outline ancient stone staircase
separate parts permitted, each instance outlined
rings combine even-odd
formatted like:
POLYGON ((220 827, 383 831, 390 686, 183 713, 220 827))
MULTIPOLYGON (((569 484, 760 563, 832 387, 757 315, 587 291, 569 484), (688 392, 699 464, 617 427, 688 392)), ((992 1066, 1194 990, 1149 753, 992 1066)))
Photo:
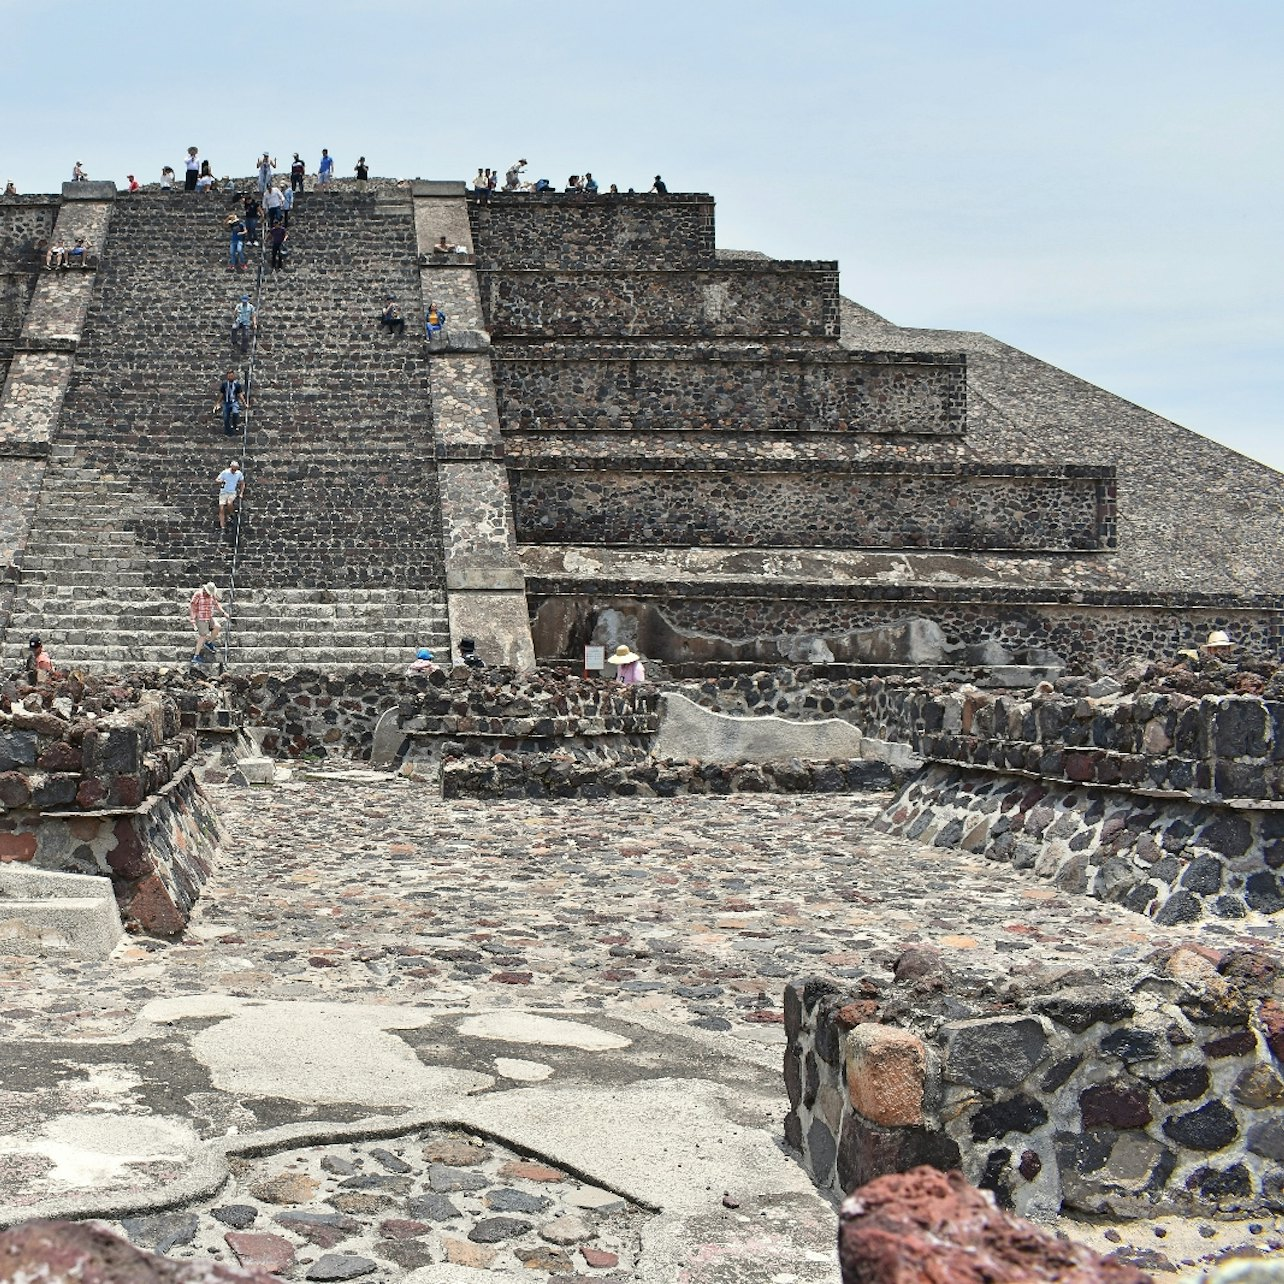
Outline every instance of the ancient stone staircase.
POLYGON ((229 661, 241 667, 310 663, 341 666, 404 662, 417 644, 443 647, 448 636, 424 345, 414 320, 420 310, 416 248, 409 198, 323 193, 301 199, 292 218, 290 271, 266 276, 260 297, 255 272, 228 273, 222 201, 176 194, 119 202, 23 564, 2 660, 12 666, 21 656, 29 633, 40 633, 61 666, 90 668, 128 663, 182 663, 191 652, 185 605, 194 585, 213 578, 234 614, 229 661), (253 363, 252 408, 243 438, 226 438, 212 409, 222 372, 249 368, 228 340, 233 306, 243 291, 260 298, 259 342, 253 363), (214 477, 236 455, 248 475, 239 531, 219 534, 214 477), (399 294, 411 323, 400 340, 381 333, 376 318, 385 289, 399 294))

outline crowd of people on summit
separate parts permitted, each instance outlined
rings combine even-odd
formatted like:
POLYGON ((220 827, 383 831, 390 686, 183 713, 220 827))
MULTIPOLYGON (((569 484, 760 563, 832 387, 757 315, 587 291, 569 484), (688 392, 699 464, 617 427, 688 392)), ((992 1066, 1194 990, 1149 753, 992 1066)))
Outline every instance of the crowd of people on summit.
MULTIPOLYGON (((473 193, 486 199, 497 193, 541 193, 555 191, 554 185, 546 177, 528 181, 524 176, 528 161, 521 157, 507 168, 504 175, 503 186, 499 185, 499 169, 480 168, 469 186, 473 193)), ((590 171, 583 174, 571 174, 563 191, 589 196, 606 195, 636 194, 636 189, 630 186, 624 194, 614 182, 603 192, 590 171)), ((668 194, 668 189, 661 176, 656 174, 648 191, 655 194, 668 194)))
MULTIPOLYGON (((487 199, 499 193, 540 193, 557 191, 555 185, 547 178, 525 179, 526 158, 519 158, 504 171, 502 187, 498 168, 480 168, 468 187, 472 193, 487 199)), ((209 160, 200 158, 199 147, 188 147, 183 166, 183 191, 211 194, 229 188, 233 180, 216 178, 209 160)), ((563 192, 591 196, 635 195, 638 190, 631 186, 623 191, 613 182, 603 190, 590 171, 568 176, 563 192)), ((304 190, 307 168, 299 153, 295 151, 288 173, 288 187, 282 188, 294 195, 304 190)), ((335 179, 335 162, 327 147, 323 148, 315 172, 315 187, 329 186, 335 179)), ((265 151, 257 163, 260 197, 268 193, 278 162, 265 151)), ((177 187, 176 169, 168 164, 161 168, 158 186, 163 192, 177 187)), ((353 167, 354 178, 360 182, 369 181, 369 166, 363 154, 353 167)), ((89 182, 89 173, 78 159, 72 167, 71 182, 89 182)), ((646 192, 663 195, 669 190, 661 176, 656 175, 646 192)), ((127 174, 125 190, 131 194, 143 188, 134 174, 127 174)), ((14 181, 9 179, 4 190, 5 197, 19 195, 14 181)))

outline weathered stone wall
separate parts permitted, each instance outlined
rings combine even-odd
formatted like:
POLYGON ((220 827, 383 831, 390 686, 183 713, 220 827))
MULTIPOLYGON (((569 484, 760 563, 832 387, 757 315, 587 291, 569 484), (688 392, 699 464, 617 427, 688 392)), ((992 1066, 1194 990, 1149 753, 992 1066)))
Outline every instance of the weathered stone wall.
POLYGON ((37 247, 47 241, 52 233, 59 209, 58 203, 47 196, 35 197, 0 197, 0 383, 2 383, 42 266, 37 247))
POLYGON ((590 757, 553 745, 527 744, 484 747, 491 751, 456 754, 445 760, 442 769, 443 796, 450 798, 601 798, 611 796, 672 797, 681 794, 726 795, 744 793, 841 793, 888 789, 894 776, 886 763, 857 759, 827 762, 789 762, 732 764, 653 761, 643 748, 629 745, 612 746, 609 752, 590 757))
POLYGON ((478 262, 482 268, 522 269, 558 266, 566 268, 679 269, 706 266, 714 261, 714 200, 706 194, 588 196, 556 193, 499 193, 488 201, 469 196, 468 211, 478 262))
POLYGON ((332 673, 302 667, 285 674, 228 675, 222 680, 233 704, 248 726, 265 729, 261 747, 267 755, 297 757, 316 752, 332 752, 368 759, 378 717, 397 706, 404 670, 371 669, 332 673))
POLYGON ((550 542, 589 545, 742 545, 755 547, 910 548, 1070 551, 1112 546, 1114 486, 1109 469, 1036 470, 977 465, 795 463, 760 467, 631 457, 593 467, 587 463, 509 470, 519 540, 530 543, 550 542))
POLYGON ((584 270, 480 271, 481 297, 487 327, 493 338, 581 336, 621 337, 772 338, 836 339, 838 334, 838 270, 833 261, 746 261, 707 269, 658 272, 584 270))
POLYGON ((39 243, 47 240, 51 234, 58 214, 60 203, 57 198, 49 195, 0 197, 0 271, 25 270, 34 266, 35 251, 39 243))
POLYGON ((216 821, 192 774, 191 760, 196 750, 196 733, 181 729, 177 702, 160 694, 121 686, 86 695, 79 683, 69 682, 30 696, 0 715, 0 861, 16 861, 59 872, 110 876, 124 922, 136 929, 168 936, 181 930, 209 872, 218 838, 216 821))
MULTIPOLYGON (((40 458, 10 458, 5 460, 4 502, 0 504, 0 567, 10 567, 21 563, 21 556, 26 547, 30 530, 30 517, 40 493, 47 462, 40 458)), ((0 610, 0 636, 8 613, 0 610)))
POLYGON ((890 585, 805 585, 788 583, 707 583, 696 580, 567 580, 531 577, 526 581, 537 654, 542 660, 574 656, 590 638, 600 613, 610 609, 637 620, 639 642, 647 656, 670 662, 729 660, 776 663, 796 638, 822 638, 837 661, 859 660, 851 634, 918 616, 939 624, 951 645, 974 646, 995 642, 1012 653, 1051 652, 1072 661, 1114 663, 1136 655, 1157 659, 1202 644, 1212 629, 1228 629, 1248 655, 1277 655, 1284 632, 1284 599, 1174 594, 1159 600, 1146 593, 1097 590, 927 587, 890 585))
POLYGON ((1119 904, 1168 926, 1214 918, 1232 921, 1284 911, 1284 888, 1279 871, 1284 864, 1284 811, 1201 803, 1182 798, 1158 798, 1121 789, 1075 788, 1055 781, 936 765, 910 781, 873 826, 921 843, 973 852, 1048 879, 1059 888, 1119 904))
POLYGON ((1141 1217, 1160 1211, 1277 1212, 1284 1204, 1284 1132, 1278 1104, 1283 1100, 1284 1019, 1278 959, 1266 952, 1179 946, 1137 963, 1114 963, 1098 974, 1070 976, 1052 966, 1035 966, 1018 981, 1006 975, 949 974, 931 949, 911 947, 893 963, 894 981, 872 971, 854 988, 816 980, 787 987, 785 1079, 790 1106, 785 1135, 819 1186, 841 1194, 877 1176, 922 1164, 956 1168, 1011 1209, 1045 1219, 1060 1210, 1141 1217))
POLYGON ((955 356, 926 354, 852 353, 789 347, 642 344, 593 345, 568 343, 500 350, 493 365, 504 432, 590 431, 633 432, 843 432, 954 435, 964 432, 966 411, 966 368, 955 356))
POLYGON ((901 732, 926 759, 974 767, 1024 771, 1041 778, 1077 784, 1118 785, 1225 799, 1284 800, 1284 702, 1248 696, 1205 696, 1199 700, 1185 694, 1146 692, 1130 698, 1104 693, 1098 698, 1039 692, 1011 696, 962 691, 942 696, 920 692, 908 696, 895 718, 901 732))

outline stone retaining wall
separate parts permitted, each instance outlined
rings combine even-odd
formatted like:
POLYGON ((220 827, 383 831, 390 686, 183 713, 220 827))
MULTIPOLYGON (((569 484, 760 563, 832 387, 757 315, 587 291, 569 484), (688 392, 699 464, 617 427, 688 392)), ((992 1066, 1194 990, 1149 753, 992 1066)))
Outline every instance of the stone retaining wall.
POLYGON ((727 795, 737 793, 838 793, 890 789, 895 775, 886 763, 858 759, 824 762, 715 763, 652 761, 643 745, 629 744, 602 746, 606 751, 587 755, 547 741, 478 746, 463 745, 442 763, 442 794, 449 798, 601 798, 611 796, 671 797, 681 794, 727 795))
POLYGON ((38 248, 52 235, 59 208, 57 202, 45 197, 0 197, 0 384, 2 384, 43 264, 38 248))
POLYGON ((229 675, 222 680, 233 704, 249 726, 265 729, 261 748, 267 755, 297 758, 307 754, 331 752, 368 759, 376 725, 381 715, 397 706, 404 670, 367 669, 332 673, 302 667, 283 674, 259 673, 251 676, 229 675))
POLYGON ((1284 907, 1284 888, 1279 871, 1284 864, 1284 810, 1233 808, 1145 796, 1121 790, 1081 788, 1005 774, 983 773, 936 765, 906 784, 873 827, 921 843, 973 852, 1051 880, 1059 888, 1113 902, 1169 925, 1211 918, 1231 921, 1278 914, 1284 907))
POLYGON ((911 617, 926 618, 942 629, 951 645, 967 647, 996 643, 1011 652, 1054 652, 1065 660, 1111 664, 1137 655, 1157 659, 1202 644, 1210 630, 1228 629, 1248 655, 1273 656, 1279 652, 1284 628, 1284 601, 1278 598, 1213 598, 1195 594, 1156 595, 1118 591, 992 587, 808 584, 636 579, 608 580, 530 576, 527 585, 537 657, 551 660, 578 655, 604 610, 636 619, 637 637, 646 656, 672 663, 725 660, 776 663, 799 638, 820 638, 838 662, 862 661, 851 636, 864 629, 897 624, 911 617))
POLYGON ((505 433, 563 431, 744 433, 749 432, 844 432, 938 435, 962 435, 966 417, 966 364, 959 354, 862 353, 787 347, 642 344, 620 345, 563 343, 500 349, 494 365, 501 420, 505 433))
POLYGON ((500 192, 488 200, 468 196, 468 214, 478 261, 483 269, 541 268, 678 269, 711 265, 715 257, 714 200, 706 194, 588 196, 553 192, 537 194, 500 192))
POLYGON ((821 980, 794 983, 785 990, 787 1137, 818 1186, 839 1195, 877 1176, 922 1164, 958 1169, 1007 1207, 1044 1220, 1061 1210, 1129 1217, 1168 1211, 1266 1212, 1284 1209, 1284 1083, 1279 1072, 1284 1046, 1279 960, 1265 953, 1178 946, 1135 965, 1121 963, 1094 977, 1049 971, 1017 982, 1004 976, 949 975, 931 949, 913 946, 893 962, 894 981, 873 974, 846 988, 821 980))
POLYGON ((79 683, 71 682, 29 696, 0 715, 0 859, 58 872, 110 876, 123 920, 132 928, 168 936, 181 930, 210 868, 217 843, 217 824, 191 772, 197 733, 181 729, 178 703, 159 692, 108 686, 87 694, 79 683))
POLYGON ((1178 692, 1144 692, 1128 698, 1115 682, 1096 688, 1093 696, 1044 691, 1008 695, 965 689, 942 694, 911 688, 880 688, 878 732, 882 738, 906 739, 925 759, 984 769, 1020 771, 1072 785, 1097 784, 1160 791, 1204 799, 1284 801, 1284 701, 1250 696, 1208 695, 1198 699, 1178 692))
POLYGON ((587 461, 509 470, 519 541, 587 545, 803 547, 811 548, 1078 551, 1113 547, 1115 541, 1113 469, 1042 469, 1026 466, 798 462, 750 467, 717 462, 630 458, 594 464, 587 461))
POLYGON ((837 265, 832 261, 748 261, 699 270, 642 272, 636 271, 480 270, 481 305, 492 338, 586 336, 613 338, 673 337, 758 339, 780 337, 834 340, 839 334, 837 265))

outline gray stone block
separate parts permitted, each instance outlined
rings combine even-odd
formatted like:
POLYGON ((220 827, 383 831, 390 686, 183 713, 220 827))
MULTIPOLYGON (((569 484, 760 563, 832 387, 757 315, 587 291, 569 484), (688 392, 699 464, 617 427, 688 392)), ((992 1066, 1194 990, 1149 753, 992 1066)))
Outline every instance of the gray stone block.
POLYGON ((99 959, 107 957, 122 938, 123 930, 109 878, 18 868, 9 864, 0 866, 0 953, 35 953, 99 959))
POLYGON ((795 758, 805 761, 847 760, 862 757, 862 735, 853 724, 835 718, 816 722, 801 722, 775 717, 734 717, 708 710, 673 692, 661 696, 662 723, 652 751, 655 758, 679 760, 690 758, 715 763, 788 761, 795 758))
POLYGON ((962 1022, 945 1027, 946 1052, 945 1079, 983 1089, 1013 1087, 1021 1083, 1047 1056, 1048 1035, 1042 1020, 1031 1017, 1003 1017, 962 1022))

